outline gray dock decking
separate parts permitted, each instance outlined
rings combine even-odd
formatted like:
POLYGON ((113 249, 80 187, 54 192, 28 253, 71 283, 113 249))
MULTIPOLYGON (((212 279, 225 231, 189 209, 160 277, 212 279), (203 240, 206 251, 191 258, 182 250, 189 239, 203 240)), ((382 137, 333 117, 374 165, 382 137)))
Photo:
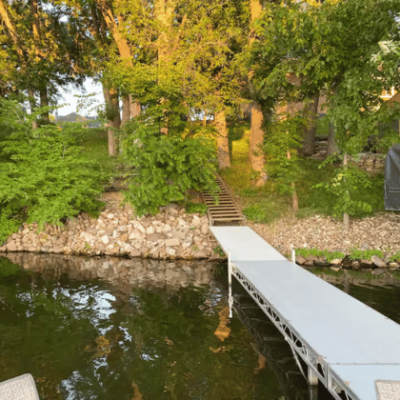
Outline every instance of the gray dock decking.
POLYGON ((400 381, 400 325, 347 294, 290 261, 283 256, 248 227, 230 227, 212 227, 211 230, 226 254, 230 254, 230 259, 232 275, 239 281, 282 333, 294 352, 295 358, 301 357, 309 367, 308 376, 311 383, 315 384, 317 376, 336 399, 369 400, 377 400, 375 380, 400 381))

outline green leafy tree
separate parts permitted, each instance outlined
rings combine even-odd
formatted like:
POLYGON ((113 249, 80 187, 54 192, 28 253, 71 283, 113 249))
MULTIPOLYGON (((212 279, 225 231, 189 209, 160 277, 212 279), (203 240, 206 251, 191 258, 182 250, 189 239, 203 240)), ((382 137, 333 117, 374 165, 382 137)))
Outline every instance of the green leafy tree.
POLYGON ((266 138, 265 149, 268 159, 268 169, 270 177, 277 183, 277 187, 281 194, 289 193, 292 197, 292 206, 294 211, 298 212, 298 197, 296 191, 296 181, 298 178, 299 160, 298 153, 302 143, 304 126, 307 121, 300 115, 294 116, 287 114, 276 115, 268 126, 268 137, 266 138))
POLYGON ((37 114, 27 115, 16 102, 0 99, 0 126, 7 126, 12 133, 0 142, 0 238, 1 242, 24 221, 31 223, 38 223, 41 227, 46 223, 59 224, 68 217, 73 217, 82 211, 93 213, 99 209, 100 203, 97 199, 101 192, 101 184, 103 177, 97 165, 79 154, 81 150, 76 141, 82 133, 82 128, 76 124, 67 124, 61 128, 54 125, 44 125, 33 130, 32 121, 37 114))
MULTIPOLYGON (((286 1, 281 3, 268 3, 257 29, 260 40, 253 45, 254 80, 266 108, 282 101, 290 102, 311 98, 310 94, 323 90, 327 96, 328 118, 334 123, 339 152, 344 164, 341 173, 345 179, 335 180, 334 184, 347 185, 366 185, 365 179, 358 179, 360 173, 350 177, 353 172, 349 168, 347 160, 349 155, 355 155, 374 138, 379 146, 383 143, 380 139, 378 125, 381 121, 389 122, 399 117, 399 107, 384 103, 381 97, 382 91, 392 87, 399 88, 400 78, 398 67, 399 43, 399 33, 397 17, 400 11, 400 3, 396 1, 368 0, 361 2, 354 0, 341 1, 329 0, 322 3, 286 1)), ((343 189, 348 207, 342 204, 341 208, 345 215, 345 228, 348 229, 348 210, 355 214, 357 205, 365 210, 365 204, 351 197, 355 190, 347 190, 343 189)), ((391 140, 384 140, 388 145, 391 140)))
POLYGON ((140 215, 150 213, 154 214, 158 212, 159 206, 164 206, 172 202, 184 200, 187 189, 202 190, 216 190, 215 177, 215 168, 213 164, 214 150, 211 141, 201 136, 184 138, 180 135, 165 135, 161 133, 159 125, 148 120, 144 122, 133 120, 125 124, 125 143, 124 143, 126 162, 136 168, 133 178, 129 178, 129 187, 125 198, 132 202, 136 208, 136 212, 140 215))

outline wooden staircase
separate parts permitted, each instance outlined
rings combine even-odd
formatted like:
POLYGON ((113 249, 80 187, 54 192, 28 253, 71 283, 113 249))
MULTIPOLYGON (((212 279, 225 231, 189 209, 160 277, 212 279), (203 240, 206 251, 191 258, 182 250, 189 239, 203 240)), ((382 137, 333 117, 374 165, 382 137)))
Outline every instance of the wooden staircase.
POLYGON ((225 224, 230 222, 239 223, 245 220, 245 218, 242 213, 238 205, 235 201, 231 193, 226 184, 219 175, 216 175, 216 182, 220 190, 216 202, 213 195, 207 192, 202 194, 203 200, 207 206, 208 210, 209 221, 211 226, 215 225, 217 223, 221 223, 225 224))

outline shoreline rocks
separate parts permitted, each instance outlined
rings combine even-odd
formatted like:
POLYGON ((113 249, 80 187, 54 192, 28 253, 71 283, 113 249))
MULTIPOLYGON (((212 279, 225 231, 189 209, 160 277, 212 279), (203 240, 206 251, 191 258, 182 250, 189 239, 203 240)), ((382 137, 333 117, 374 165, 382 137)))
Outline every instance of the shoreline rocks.
POLYGON ((400 270, 400 264, 389 260, 387 261, 382 260, 379 256, 373 255, 370 260, 351 260, 347 254, 343 259, 335 259, 328 262, 325 257, 318 257, 312 256, 304 257, 300 255, 296 257, 296 262, 300 265, 306 268, 308 267, 312 268, 317 267, 327 267, 336 272, 343 270, 358 270, 366 272, 372 272, 372 274, 377 275, 383 273, 387 270, 392 271, 400 270))
POLYGON ((294 216, 288 216, 268 225, 249 222, 249 226, 282 254, 290 254, 293 248, 317 249, 331 252, 339 252, 345 254, 351 254, 352 250, 357 249, 364 251, 369 250, 379 250, 384 254, 386 265, 390 257, 400 251, 400 213, 384 212, 361 219, 351 219, 350 232, 343 231, 343 221, 320 215, 315 215, 301 219, 294 216))
POLYGON ((155 216, 137 217, 129 204, 123 207, 113 204, 107 206, 96 220, 85 213, 80 214, 77 218, 70 220, 62 227, 51 225, 46 225, 44 231, 38 231, 37 224, 25 224, 0 247, 0 253, 24 252, 95 256, 105 255, 112 256, 121 256, 129 258, 174 259, 190 260, 207 259, 223 259, 216 250, 218 243, 209 231, 208 217, 197 214, 186 214, 184 209, 172 204, 161 209, 160 213, 155 216))

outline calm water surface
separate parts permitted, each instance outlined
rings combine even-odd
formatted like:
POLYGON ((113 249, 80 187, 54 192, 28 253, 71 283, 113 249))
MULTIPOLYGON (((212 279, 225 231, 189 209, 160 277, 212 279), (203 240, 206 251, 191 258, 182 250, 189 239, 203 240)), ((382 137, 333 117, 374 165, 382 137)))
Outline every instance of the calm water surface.
MULTIPOLYGON (((282 400, 309 399, 309 390, 292 357, 291 351, 279 333, 240 287, 235 286, 235 316, 231 322, 228 318, 225 266, 202 262, 186 263, 108 259, 86 259, 70 257, 12 254, 9 259, 0 259, 0 381, 30 372, 36 380, 41 399, 170 400, 202 399, 207 400, 238 400, 255 399, 282 400)), ((400 286, 385 288, 346 285, 346 291, 400 323, 400 286)))

